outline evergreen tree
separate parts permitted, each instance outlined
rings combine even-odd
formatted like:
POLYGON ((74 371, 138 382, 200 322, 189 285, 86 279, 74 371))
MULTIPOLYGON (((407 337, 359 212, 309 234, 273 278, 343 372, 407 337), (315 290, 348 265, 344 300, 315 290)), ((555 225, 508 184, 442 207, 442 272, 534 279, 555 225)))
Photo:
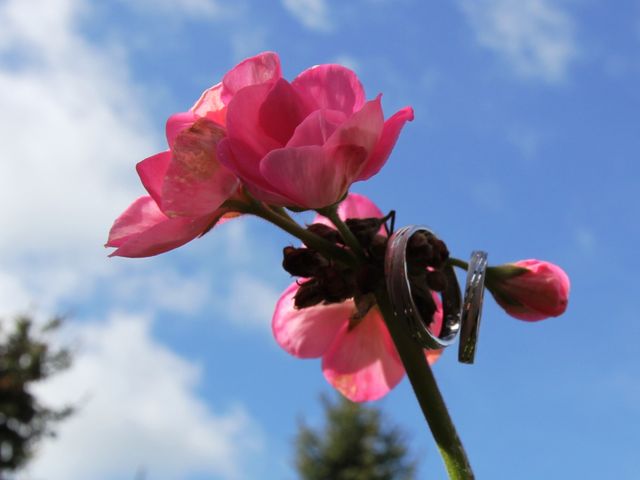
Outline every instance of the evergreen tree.
POLYGON ((316 431, 301 423, 296 439, 296 466, 302 480, 413 480, 417 462, 408 458, 408 448, 401 432, 395 427, 388 426, 383 420, 380 411, 373 407, 355 403, 341 397, 333 402, 323 396, 322 400, 326 417, 326 425, 322 431, 316 431))
POLYGON ((70 408, 55 410, 44 407, 30 391, 31 385, 69 367, 70 363, 70 353, 66 350, 53 350, 44 340, 45 334, 59 327, 61 319, 54 319, 36 331, 30 318, 23 316, 16 319, 12 329, 7 332, 0 324, 0 479, 4 478, 4 473, 19 469, 28 461, 38 440, 44 436, 53 434, 51 424, 68 416, 71 412, 70 408))

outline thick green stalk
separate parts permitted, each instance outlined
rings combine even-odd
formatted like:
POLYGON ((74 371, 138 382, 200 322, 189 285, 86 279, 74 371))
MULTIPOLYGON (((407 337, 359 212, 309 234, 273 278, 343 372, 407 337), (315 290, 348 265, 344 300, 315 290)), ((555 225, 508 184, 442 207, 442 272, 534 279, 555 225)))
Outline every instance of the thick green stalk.
POLYGON ((426 360, 423 350, 408 334, 403 325, 399 323, 393 312, 386 289, 380 288, 376 293, 377 302, 386 324, 398 351, 422 411, 442 456, 450 479, 455 480, 471 480, 475 478, 466 454, 438 387, 430 367, 426 360))
MULTIPOLYGON (((430 367, 427 362, 423 350, 409 335, 395 317, 385 287, 375 292, 377 303, 400 356, 422 411, 437 444, 451 480, 471 480, 475 478, 463 447, 453 424, 430 367)), ((339 218, 336 208, 324 209, 320 213, 328 217, 335 225, 353 254, 331 243, 301 227, 287 215, 249 197, 251 204, 240 203, 228 206, 239 212, 256 215, 276 225, 304 242, 307 246, 321 252, 326 256, 349 265, 355 265, 365 260, 364 251, 356 238, 343 221, 339 218)), ((461 267, 464 262, 454 260, 453 265, 461 267)))
POLYGON ((318 213, 327 217, 335 226, 341 235, 346 245, 352 250, 359 260, 364 261, 365 259, 365 255, 361 245, 349 228, 339 216, 337 210, 337 206, 333 206, 318 210, 318 213))
POLYGON ((448 260, 449 264, 456 267, 466 270, 468 269, 468 263, 459 259, 452 257, 451 256, 448 260))
POLYGON ((357 259, 345 249, 338 246, 307 230, 294 221, 288 214, 279 212, 260 202, 251 199, 251 204, 239 203, 233 203, 227 202, 227 206, 232 209, 241 213, 252 214, 270 222, 299 239, 307 246, 315 250, 324 254, 327 258, 331 258, 346 265, 354 265, 357 259))

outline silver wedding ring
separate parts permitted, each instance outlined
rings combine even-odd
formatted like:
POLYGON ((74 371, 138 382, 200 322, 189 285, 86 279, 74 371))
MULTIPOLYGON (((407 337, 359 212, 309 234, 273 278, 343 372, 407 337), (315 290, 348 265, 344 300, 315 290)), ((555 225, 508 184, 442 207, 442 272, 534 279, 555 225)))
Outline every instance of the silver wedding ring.
POLYGON ((387 287, 394 314, 407 328, 410 335, 425 349, 438 350, 446 347, 452 344, 461 328, 461 299, 460 288, 455 274, 452 267, 448 265, 444 267, 443 272, 446 278, 446 289, 441 293, 443 312, 443 323, 439 335, 434 335, 428 328, 429 321, 425 320, 419 312, 413 299, 408 273, 406 257, 407 244, 412 236, 416 233, 422 231, 433 234, 427 227, 411 225, 400 229, 390 236, 385 259, 385 274, 387 287))
POLYGON ((481 317, 484 292, 484 287, 487 264, 487 253, 482 251, 473 251, 469 262, 461 317, 461 329, 458 358, 461 363, 472 364, 474 361, 481 317))

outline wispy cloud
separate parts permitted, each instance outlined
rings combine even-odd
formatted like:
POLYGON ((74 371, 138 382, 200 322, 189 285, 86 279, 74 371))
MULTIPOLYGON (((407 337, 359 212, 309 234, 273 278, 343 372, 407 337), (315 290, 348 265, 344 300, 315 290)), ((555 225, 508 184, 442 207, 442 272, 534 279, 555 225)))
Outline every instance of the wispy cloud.
POLYGON ((311 30, 326 32, 331 30, 333 26, 330 20, 329 8, 325 0, 281 0, 284 7, 306 27, 311 30))
POLYGON ((148 13, 178 15, 186 17, 205 17, 210 18, 220 16, 226 13, 229 10, 216 0, 137 0, 133 2, 121 0, 127 7, 133 8, 148 13))
MULTIPOLYGON (((160 309, 189 313, 207 304, 209 283, 197 274, 188 280, 173 270, 175 264, 139 270, 108 259, 103 245, 110 223, 142 190, 135 176, 134 163, 164 147, 161 131, 153 134, 139 88, 130 78, 127 57, 85 37, 82 20, 93 13, 93 4, 87 0, 4 0, 0 5, 0 129, 3 133, 0 145, 0 201, 4 206, 0 222, 0 311, 7 315, 34 305, 39 312, 59 312, 62 304, 90 308, 99 286, 102 301, 113 301, 127 308, 156 312, 160 309), (150 295, 155 307, 132 300, 135 294, 150 295)), ((155 341, 148 320, 135 315, 116 315, 104 322, 70 324, 83 344, 72 369, 41 387, 45 400, 57 402, 87 399, 79 413, 60 426, 59 437, 46 443, 34 462, 29 480, 132 478, 138 468, 145 466, 153 479, 183 478, 192 471, 231 479, 239 475, 237 454, 255 437, 253 423, 240 408, 217 414, 197 394, 200 369, 155 341)), ((205 14, 205 2, 186 2, 184 7, 205 14)))
POLYGON ((475 32, 479 44, 499 54, 516 73, 524 77, 536 78, 550 83, 562 81, 567 77, 570 66, 578 55, 578 47, 576 43, 574 21, 567 11, 563 10, 558 0, 460 0, 459 4, 475 32))
POLYGON ((0 102, 3 106, 0 118, 3 140, 0 146, 0 198, 5 208, 0 220, 0 256, 3 260, 0 269, 24 285, 39 302, 59 287, 75 295, 74 290, 90 283, 96 274, 106 268, 102 245, 108 226, 113 218, 139 191, 131 174, 136 160, 143 158, 158 147, 158 138, 150 133, 144 113, 137 105, 136 90, 127 76, 128 67, 120 58, 91 44, 78 34, 78 18, 88 5, 78 0, 51 0, 29 1, 11 0, 0 4, 0 102), (2 64, 4 55, 22 59, 18 65, 2 64))
POLYGON ((146 263, 140 268, 125 268, 123 274, 119 275, 118 281, 112 284, 109 292, 112 302, 120 306, 127 306, 132 309, 154 312, 161 311, 174 312, 182 315, 191 315, 201 313, 209 304, 212 288, 210 279, 202 273, 182 274, 169 267, 157 267, 146 263))
POLYGON ((590 228, 586 226, 581 226, 575 229, 575 241, 576 245, 581 252, 586 255, 591 256, 594 254, 597 249, 597 238, 595 232, 590 228))
POLYGON ((333 59, 333 63, 337 63, 357 72, 361 70, 363 67, 362 61, 355 57, 351 55, 347 54, 341 54, 333 59))
POLYGON ((144 470, 150 477, 159 480, 185 478, 194 473, 213 475, 217 478, 234 479, 241 477, 245 466, 238 456, 241 451, 257 452, 262 446, 261 434, 247 414, 238 406, 221 413, 215 413, 195 393, 199 386, 201 374, 200 368, 169 351, 151 337, 149 319, 136 316, 114 314, 105 322, 76 325, 69 334, 80 342, 81 347, 70 370, 55 377, 39 387, 38 394, 51 405, 79 404, 77 413, 60 425, 57 438, 46 442, 33 461, 27 473, 29 480, 47 480, 133 478, 136 472, 144 470))
POLYGON ((507 133, 507 138, 520 154, 523 159, 529 161, 535 160, 544 142, 543 134, 540 132, 532 128, 523 126, 513 126, 507 133))
POLYGON ((276 303, 281 293, 269 284, 254 275, 240 272, 234 275, 230 282, 229 291, 222 303, 223 309, 231 321, 242 328, 265 330, 270 330, 271 320, 276 303))

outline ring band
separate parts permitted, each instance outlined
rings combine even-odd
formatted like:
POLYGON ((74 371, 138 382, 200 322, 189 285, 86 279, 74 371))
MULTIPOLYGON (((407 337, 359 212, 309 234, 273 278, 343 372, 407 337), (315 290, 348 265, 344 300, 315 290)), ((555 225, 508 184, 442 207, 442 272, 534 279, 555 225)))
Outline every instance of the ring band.
POLYGON ((473 251, 471 257, 468 268, 464 298, 462 306, 460 343, 459 344, 458 360, 462 363, 473 364, 475 356, 476 348, 480 325, 484 292, 484 287, 487 264, 487 253, 483 251, 473 251))
POLYGON ((439 350, 452 344, 461 328, 461 295, 459 286, 455 273, 450 265, 446 265, 443 269, 447 286, 441 294, 443 311, 443 321, 441 330, 439 335, 434 335, 429 329, 425 321, 418 310, 413 299, 408 274, 406 255, 407 245, 411 237, 416 233, 422 231, 433 234, 427 227, 412 225, 400 229, 393 233, 389 239, 385 260, 385 273, 387 288, 395 317, 400 319, 407 327, 410 334, 423 348, 431 350, 439 350))

